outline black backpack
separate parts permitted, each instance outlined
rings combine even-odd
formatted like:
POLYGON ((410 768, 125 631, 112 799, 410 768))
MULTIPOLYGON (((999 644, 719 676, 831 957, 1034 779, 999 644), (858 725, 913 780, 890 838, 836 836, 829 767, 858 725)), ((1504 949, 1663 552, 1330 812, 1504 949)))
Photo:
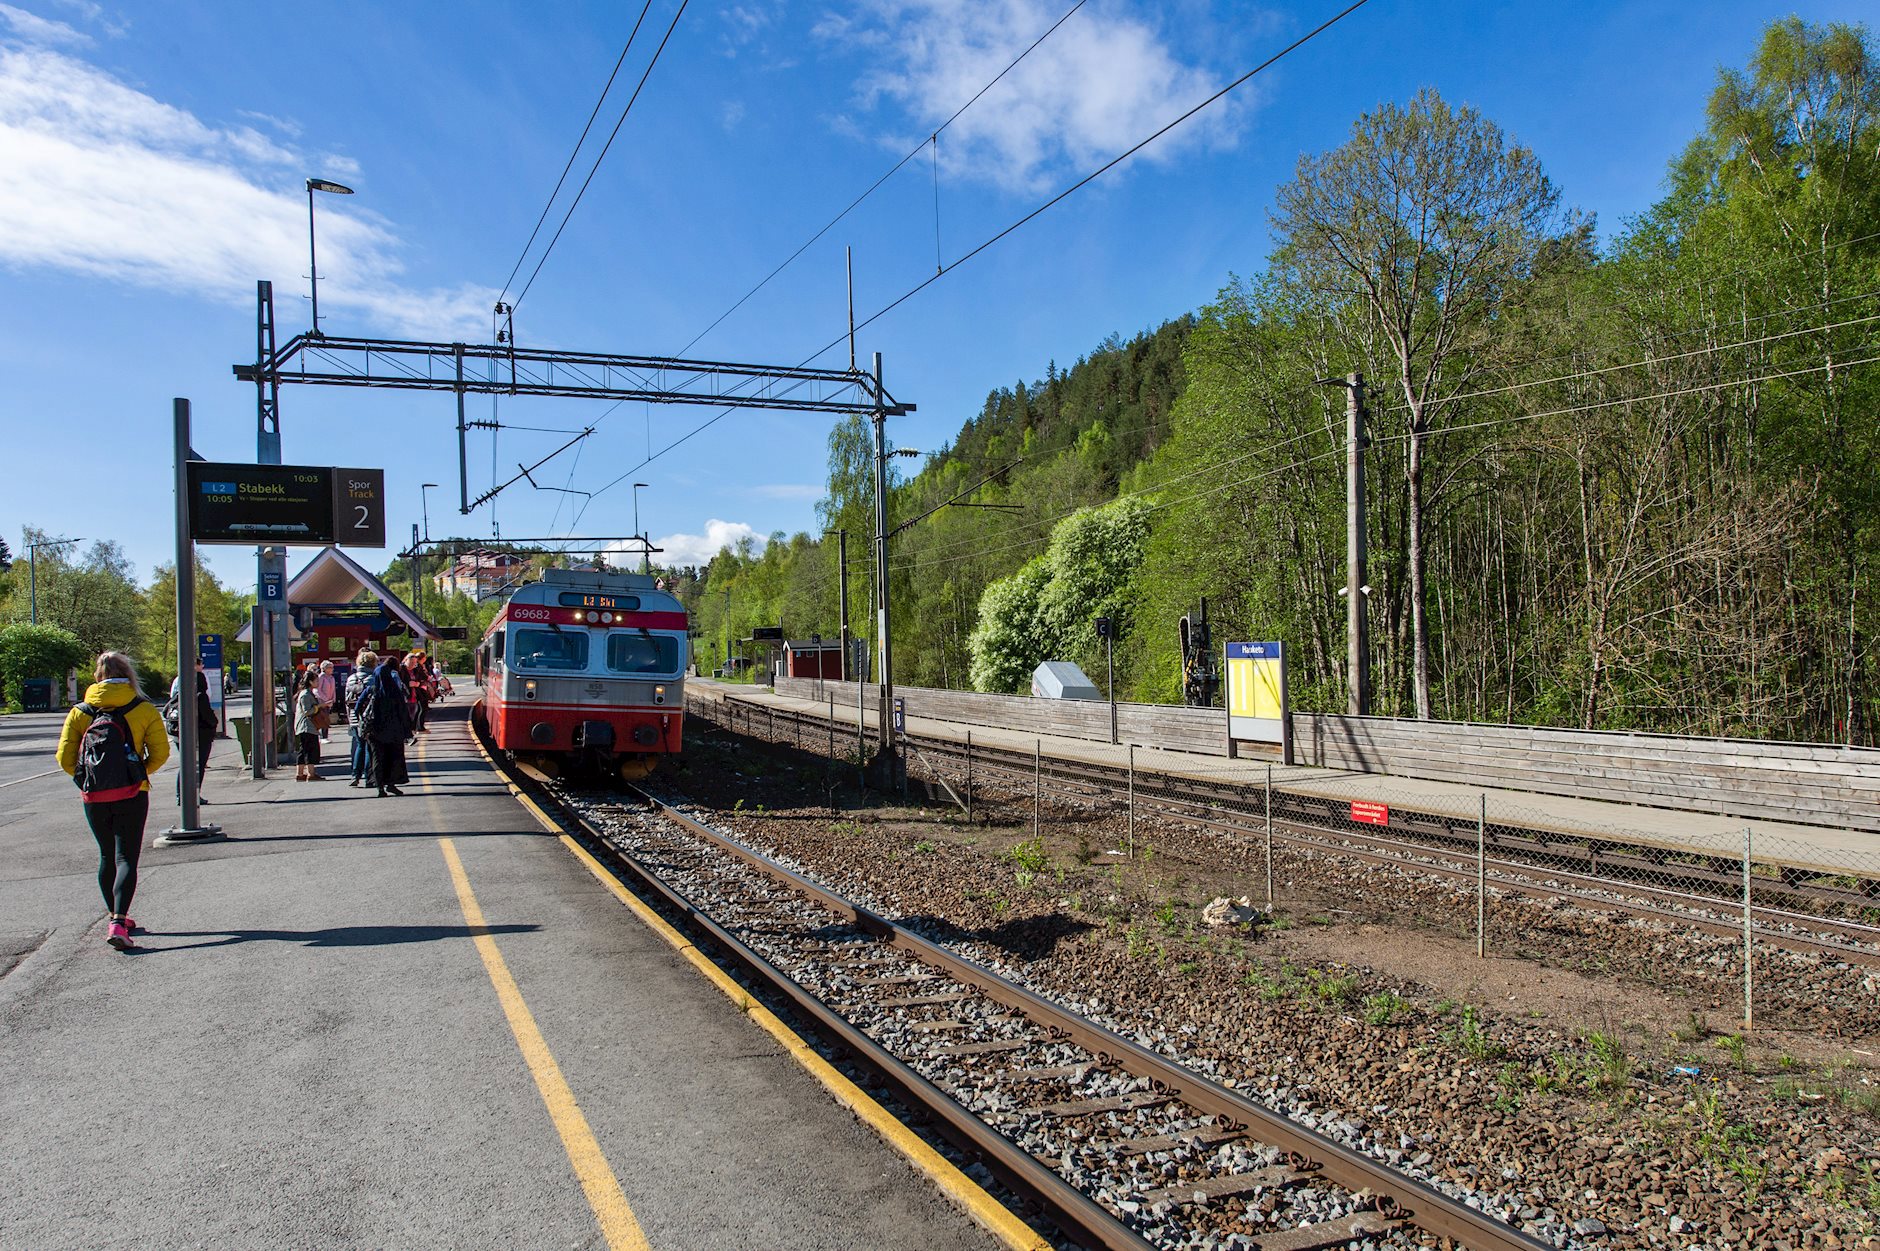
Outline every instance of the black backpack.
POLYGON ((135 789, 147 779, 147 772, 142 758, 132 741, 126 715, 130 709, 143 702, 141 696, 134 696, 130 702, 118 708, 100 709, 82 702, 77 708, 93 718, 80 741, 79 756, 74 776, 79 789, 88 794, 135 789))

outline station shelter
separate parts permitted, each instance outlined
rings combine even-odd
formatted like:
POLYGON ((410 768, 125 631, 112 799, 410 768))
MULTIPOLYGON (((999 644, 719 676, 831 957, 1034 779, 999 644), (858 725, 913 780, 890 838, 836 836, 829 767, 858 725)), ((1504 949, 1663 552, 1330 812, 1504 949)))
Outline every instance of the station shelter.
MULTIPOLYGON (((428 649, 440 636, 436 627, 427 622, 386 585, 334 545, 321 549, 286 586, 292 668, 298 669, 311 662, 331 659, 342 682, 359 650, 367 646, 383 655, 391 637, 409 636, 413 648, 428 649)), ((250 628, 244 625, 236 641, 250 642, 250 628)))
POLYGON ((789 640, 784 643, 785 676, 796 678, 840 679, 842 675, 841 645, 837 640, 826 641, 817 636, 807 640, 789 640))

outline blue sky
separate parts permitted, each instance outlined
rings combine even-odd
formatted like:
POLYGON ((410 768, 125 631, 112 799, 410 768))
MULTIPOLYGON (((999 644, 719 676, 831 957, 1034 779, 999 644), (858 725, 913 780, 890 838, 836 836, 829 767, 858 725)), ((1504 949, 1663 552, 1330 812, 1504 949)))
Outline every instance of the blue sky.
MULTIPOLYGON (((307 325, 305 176, 322 174, 359 192, 320 200, 321 316, 327 333, 486 341, 490 310, 641 7, 634 3, 252 6, 204 0, 7 0, 0 4, 0 441, 0 532, 16 543, 21 524, 120 543, 144 572, 172 555, 170 397, 193 400, 198 451, 212 459, 253 459, 254 395, 229 369, 253 354, 255 278, 272 279, 284 332, 307 325)), ((1744 64, 1766 22, 1793 11, 1810 21, 1866 19, 1869 1, 1795 4, 1646 2, 1450 3, 1374 0, 1230 97, 864 330, 858 348, 883 353, 889 390, 920 407, 893 431, 904 447, 939 448, 994 388, 1070 362, 1113 331, 1127 335, 1200 306, 1229 279, 1262 268, 1272 194, 1302 153, 1337 146, 1360 111, 1428 85, 1481 109, 1537 152, 1570 204, 1596 214, 1606 235, 1657 196, 1667 161, 1696 133, 1718 66, 1744 64)), ((648 354, 676 353, 1056 20, 1072 0, 749 0, 690 4, 575 216, 517 313, 518 339, 538 346, 648 354)), ((1090 1, 939 139, 938 258, 950 261, 1342 7, 1338 4, 1090 1)), ((672 553, 702 559, 726 539, 813 527, 829 421, 810 415, 738 412, 643 468, 639 462, 718 410, 624 405, 537 480, 591 492, 621 477, 642 480, 643 527, 672 553)), ((429 480, 432 537, 568 534, 574 496, 514 488, 466 518, 456 514, 454 404, 446 394, 286 388, 281 404, 287 462, 385 467, 393 536, 408 534, 429 480)), ((936 260, 935 165, 925 152, 688 354, 791 365, 843 331, 842 247, 855 248, 857 316, 867 316, 933 272, 936 260)), ((472 495, 567 436, 510 430, 471 442, 472 495)), ((657 0, 571 179, 576 185, 680 2, 657 0)), ((579 427, 602 417, 593 401, 502 401, 497 417, 526 426, 579 427)), ((625 481, 590 501, 575 535, 619 535, 634 528, 625 481)), ((252 581, 252 556, 224 547, 203 554, 227 581, 252 581)))

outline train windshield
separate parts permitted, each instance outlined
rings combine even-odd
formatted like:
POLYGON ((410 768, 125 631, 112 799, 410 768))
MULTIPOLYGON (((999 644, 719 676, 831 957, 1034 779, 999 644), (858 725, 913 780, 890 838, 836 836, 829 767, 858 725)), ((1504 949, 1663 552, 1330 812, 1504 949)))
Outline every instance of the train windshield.
POLYGON ((661 636, 642 634, 612 633, 607 638, 607 666, 610 671, 620 673, 671 675, 677 673, 680 667, 678 637, 669 635, 661 636))
POLYGON ((584 671, 588 665, 589 645, 587 632, 578 630, 557 631, 525 628, 513 630, 509 648, 509 663, 516 668, 526 670, 569 671, 584 671))

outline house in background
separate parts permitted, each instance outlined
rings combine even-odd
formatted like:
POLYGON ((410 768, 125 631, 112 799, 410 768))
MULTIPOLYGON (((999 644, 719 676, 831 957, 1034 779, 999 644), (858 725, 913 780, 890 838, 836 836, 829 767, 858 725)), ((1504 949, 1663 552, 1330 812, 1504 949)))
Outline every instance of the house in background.
POLYGON ((507 589, 517 580, 525 576, 530 558, 524 555, 487 549, 477 549, 454 556, 445 568, 431 579, 439 595, 465 594, 480 602, 507 589))

